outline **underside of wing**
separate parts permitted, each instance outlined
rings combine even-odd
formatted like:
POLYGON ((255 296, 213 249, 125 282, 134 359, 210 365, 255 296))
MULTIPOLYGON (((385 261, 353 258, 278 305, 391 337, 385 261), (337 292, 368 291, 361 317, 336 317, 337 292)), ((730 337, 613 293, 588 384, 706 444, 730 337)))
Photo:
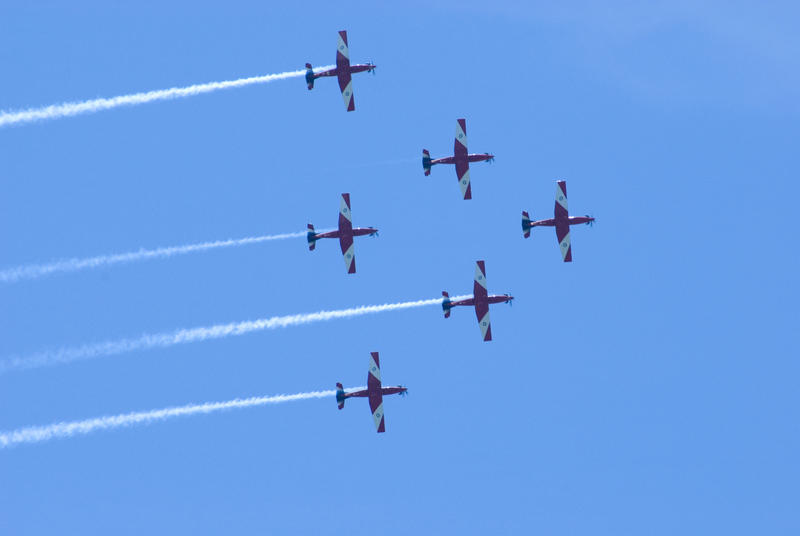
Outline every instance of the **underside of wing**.
POLYGON ((472 198, 469 168, 469 162, 465 161, 462 163, 457 160, 456 163, 456 171, 459 184, 463 199, 468 200, 472 198))
POLYGON ((348 71, 339 71, 338 76, 338 80, 344 103, 347 111, 355 111, 353 90, 352 89, 352 79, 348 66, 348 71))
POLYGON ((469 166, 467 144, 467 139, 465 119, 458 119, 454 144, 454 156, 456 172, 463 199, 471 199, 471 189, 469 171, 469 166))
POLYGON ((375 426, 378 433, 381 433, 385 432, 385 424, 382 400, 382 395, 380 392, 374 397, 370 396, 369 400, 375 426))
POLYGON ((367 384, 370 409, 372 413, 377 432, 381 433, 385 431, 384 415, 382 401, 382 387, 380 371, 379 355, 378 352, 371 352, 369 367, 367 384))
POLYGON ((486 281, 485 262, 486 261, 480 260, 476 262, 476 267, 474 279, 474 287, 473 296, 476 303, 488 297, 488 290, 486 281))
POLYGON ((474 288, 473 297, 475 305, 476 314, 484 341, 491 341, 491 330, 489 313, 488 292, 486 277, 485 263, 482 259, 476 262, 476 267, 474 281, 474 288))
POLYGON ((570 237, 569 214, 567 196, 566 181, 561 180, 557 182, 555 196, 555 207, 554 211, 556 232, 560 250, 564 262, 571 262, 572 260, 570 237))
POLYGON ((556 234, 562 256, 564 262, 571 262, 572 260, 570 237, 570 227, 568 223, 556 222, 556 234))
POLYGON ((337 50, 337 54, 336 58, 337 68, 341 67, 345 62, 347 67, 349 67, 350 58, 349 55, 349 48, 347 35, 347 31, 338 31, 337 50))
POLYGON ((340 235, 340 245, 346 267, 348 273, 356 273, 356 268, 354 252, 354 240, 352 235, 340 235))
POLYGON ((354 243, 352 229, 352 218, 350 204, 350 197, 349 193, 343 193, 341 196, 339 218, 339 232, 340 246, 348 273, 355 273, 356 269, 354 255, 354 243))
POLYGON ((457 119, 457 126, 455 134, 455 142, 454 153, 456 156, 462 151, 465 157, 468 153, 467 148, 467 135, 466 130, 465 119, 457 119))
POLYGON ((555 197, 555 203, 554 216, 556 220, 569 218, 567 195, 566 188, 566 181, 557 181, 555 197))
POLYGON ((489 308, 488 303, 484 302, 480 304, 476 304, 476 313, 481 331, 482 336, 484 341, 491 341, 492 339, 489 308))
POLYGON ((340 200, 340 209, 338 222, 339 232, 344 231, 348 235, 352 230, 352 222, 350 193, 342 193, 340 200))
POLYGON ((349 48, 347 40, 347 35, 346 31, 340 31, 338 37, 336 62, 338 82, 347 111, 353 111, 355 108, 352 87, 352 78, 350 68, 349 48))
POLYGON ((381 377, 379 357, 379 352, 371 352, 369 364, 367 385, 369 393, 370 392, 381 389, 381 377))

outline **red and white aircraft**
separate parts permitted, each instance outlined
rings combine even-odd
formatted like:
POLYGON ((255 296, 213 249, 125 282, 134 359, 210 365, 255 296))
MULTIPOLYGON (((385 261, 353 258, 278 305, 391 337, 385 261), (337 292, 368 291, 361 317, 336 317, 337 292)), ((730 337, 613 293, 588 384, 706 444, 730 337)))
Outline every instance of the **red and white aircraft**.
POLYGON ((355 109, 351 78, 351 74, 365 71, 374 73, 375 65, 371 63, 351 65, 350 62, 347 35, 347 31, 339 31, 338 36, 336 63, 336 68, 314 73, 311 63, 306 63, 306 73, 305 77, 309 91, 313 89, 315 79, 322 77, 328 77, 337 76, 339 85, 347 111, 354 111, 355 109))
POLYGON ((382 387, 379 358, 378 352, 371 352, 367 384, 367 389, 353 392, 345 392, 341 383, 337 383, 336 399, 340 410, 344 408, 346 398, 359 397, 368 397, 370 408, 378 434, 385 432, 385 427, 383 405, 383 395, 399 394, 404 395, 407 393, 407 388, 402 386, 390 387, 382 387))
POLYGON ((536 221, 531 221, 529 214, 525 211, 522 212, 522 228, 525 239, 529 237, 533 227, 542 226, 555 226, 556 234, 564 263, 565 262, 571 262, 572 258, 570 236, 570 226, 580 224, 592 224, 596 218, 588 216, 577 217, 569 216, 567 199, 566 180, 557 181, 555 206, 554 211, 555 218, 536 221))
POLYGON ((449 294, 445 291, 442 292, 443 298, 442 306, 445 318, 449 318, 451 309, 457 306, 474 306, 484 342, 492 340, 490 319, 489 314, 489 305, 499 303, 511 303, 513 296, 507 294, 499 295, 488 295, 485 271, 485 264, 483 260, 476 261, 476 268, 474 282, 473 298, 453 301, 449 299, 449 294))
POLYGON ((495 156, 487 153, 481 154, 468 154, 467 147, 467 139, 465 119, 457 119, 457 126, 455 135, 454 150, 454 156, 435 159, 432 160, 428 150, 423 149, 423 158, 422 160, 425 176, 429 176, 432 166, 438 164, 455 164, 456 173, 464 200, 472 199, 469 169, 469 162, 493 161, 495 156))
POLYGON ((309 244, 309 250, 314 251, 316 240, 326 238, 338 238, 348 273, 356 273, 356 267, 354 253, 354 237, 363 235, 378 236, 378 229, 370 227, 362 228, 354 228, 352 225, 350 205, 350 193, 342 193, 341 198, 338 225, 338 230, 320 233, 315 233, 313 224, 308 224, 307 240, 309 244))

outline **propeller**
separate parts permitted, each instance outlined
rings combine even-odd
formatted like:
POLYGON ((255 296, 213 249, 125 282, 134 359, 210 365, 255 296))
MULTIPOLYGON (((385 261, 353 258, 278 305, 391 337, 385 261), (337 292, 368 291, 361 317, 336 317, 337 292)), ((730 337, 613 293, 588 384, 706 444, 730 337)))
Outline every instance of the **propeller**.
MULTIPOLYGON (((404 397, 408 395, 408 389, 406 388, 405 390, 400 392, 400 396, 404 397)), ((402 385, 401 387, 403 387, 402 385)))
POLYGON ((371 232, 369 236, 372 237, 378 237, 379 235, 377 229, 376 231, 372 233, 371 232))
POLYGON ((586 217, 591 218, 592 218, 591 220, 587 221, 587 225, 591 227, 593 227, 595 221, 594 217, 590 216, 591 215, 586 215, 586 217))
POLYGON ((491 158, 487 159, 488 164, 489 163, 493 163, 495 158, 493 155, 491 158))
POLYGON ((368 61, 368 65, 372 66, 371 67, 369 70, 369 73, 370 71, 373 75, 377 74, 375 72, 376 66, 372 61, 368 61))

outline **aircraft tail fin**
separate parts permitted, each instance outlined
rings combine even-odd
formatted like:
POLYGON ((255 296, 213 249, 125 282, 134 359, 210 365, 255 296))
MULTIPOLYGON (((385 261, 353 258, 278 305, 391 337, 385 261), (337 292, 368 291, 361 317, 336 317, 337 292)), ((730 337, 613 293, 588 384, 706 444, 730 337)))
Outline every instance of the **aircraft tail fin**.
POLYGON ((522 213, 522 227, 524 238, 530 237, 532 225, 531 227, 531 221, 528 212, 524 211, 522 213))
POLYGON ((442 308, 444 312, 444 317, 449 319, 451 312, 451 307, 452 309, 451 302, 448 292, 442 291, 443 300, 442 301, 442 308))
POLYGON ((422 162, 425 176, 429 176, 431 171, 431 159, 429 151, 423 148, 423 153, 422 162))
POLYGON ((312 90, 314 86, 314 75, 311 63, 305 63, 306 70, 305 79, 307 84, 308 90, 312 90))
POLYGON ((309 246, 309 250, 312 251, 315 249, 316 237, 316 233, 315 233, 313 224, 309 223, 307 226, 308 230, 307 235, 307 239, 309 246))
POLYGON ((343 409, 345 404, 345 392, 341 383, 336 383, 336 387, 337 385, 336 398, 339 410, 343 409))

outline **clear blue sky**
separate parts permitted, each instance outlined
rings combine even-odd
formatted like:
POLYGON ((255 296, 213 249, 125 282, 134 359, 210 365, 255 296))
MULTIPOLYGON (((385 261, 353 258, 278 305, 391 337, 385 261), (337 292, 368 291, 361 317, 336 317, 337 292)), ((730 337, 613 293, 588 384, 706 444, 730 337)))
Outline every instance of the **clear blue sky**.
POLYGON ((310 93, 301 79, 0 130, 0 268, 60 258, 300 230, 311 220, 320 228, 335 225, 340 192, 351 192, 355 224, 380 227, 380 238, 357 240, 358 275, 346 276, 337 244, 326 240, 311 254, 300 239, 21 282, 0 288, 0 357, 145 333, 269 316, 470 292, 475 259, 485 259, 490 291, 516 295, 516 305, 492 308, 494 342, 482 344, 473 311, 459 309, 446 321, 436 306, 0 375, 0 429, 254 395, 288 393, 364 384, 369 351, 380 350, 385 383, 408 385, 410 396, 385 400, 387 434, 375 434, 366 401, 354 400, 340 413, 333 398, 200 416, 0 451, 0 534, 310 534, 375 530, 385 534, 795 534, 799 533, 798 250, 790 218, 796 209, 800 54, 796 3, 667 2, 643 7, 634 2, 580 3, 567 10, 535 2, 320 2, 159 2, 5 3, 0 9, 0 110, 280 72, 334 61, 337 30, 348 29, 352 60, 377 62, 377 76, 355 75, 356 112, 346 114, 334 80, 321 80, 310 93), (562 264, 552 228, 522 240, 520 210, 551 217, 555 179, 567 179, 571 212, 597 216, 596 226, 573 229, 573 264, 562 264), (457 117, 467 118, 471 151, 495 153, 497 162, 472 167, 473 201, 461 201, 451 167, 422 176, 420 151, 449 155, 457 117))

